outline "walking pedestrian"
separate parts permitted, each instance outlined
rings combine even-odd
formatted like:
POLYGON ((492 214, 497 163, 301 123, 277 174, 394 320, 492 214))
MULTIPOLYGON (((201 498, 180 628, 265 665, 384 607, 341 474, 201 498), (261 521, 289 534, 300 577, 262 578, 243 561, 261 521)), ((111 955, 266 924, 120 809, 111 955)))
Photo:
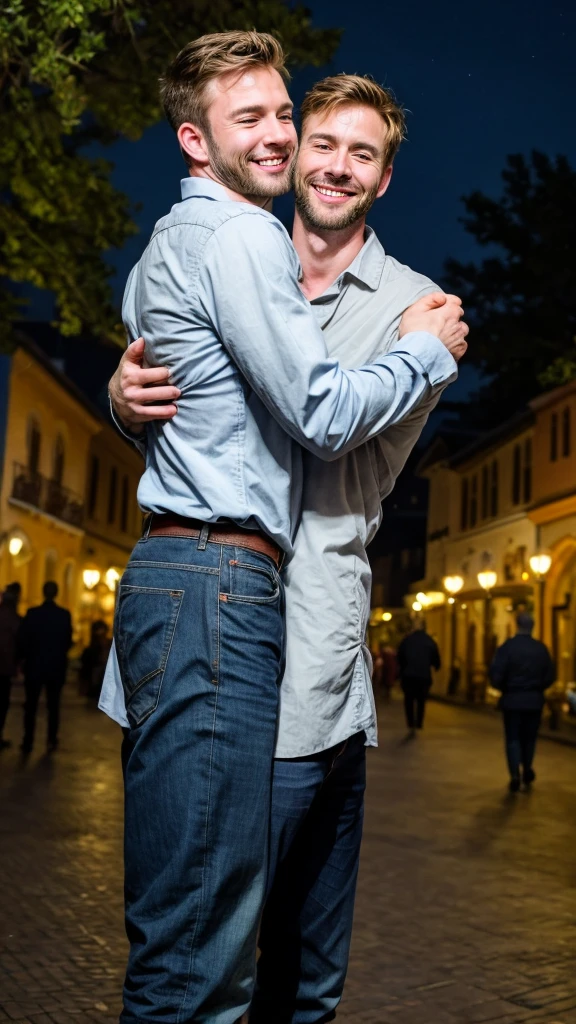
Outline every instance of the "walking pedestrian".
POLYGON ((509 790, 517 793, 522 782, 528 787, 535 781, 535 774, 532 766, 535 753, 538 731, 545 701, 544 692, 553 684, 555 675, 554 665, 545 644, 533 638, 534 619, 526 613, 520 613, 516 618, 517 634, 497 649, 490 670, 492 685, 503 693, 498 704, 503 713, 506 755, 510 776, 509 790))
POLYGON ((23 753, 30 753, 33 747, 38 704, 41 692, 45 687, 48 713, 47 747, 50 753, 57 748, 61 691, 65 681, 68 652, 72 644, 72 628, 70 612, 56 604, 58 585, 52 581, 47 581, 43 588, 44 601, 42 605, 29 609, 19 629, 17 641, 18 655, 24 666, 25 686, 24 735, 21 747, 23 753))
POLYGON ((17 612, 17 605, 20 591, 18 584, 8 586, 4 592, 0 606, 0 750, 10 747, 10 742, 2 737, 10 702, 12 681, 17 669, 16 648, 17 636, 21 620, 17 612))
POLYGON ((406 720, 410 736, 414 737, 417 731, 423 728, 426 702, 432 683, 432 669, 439 670, 441 666, 439 650, 435 640, 426 632, 424 620, 416 622, 415 629, 401 641, 398 650, 398 662, 404 701, 406 720))

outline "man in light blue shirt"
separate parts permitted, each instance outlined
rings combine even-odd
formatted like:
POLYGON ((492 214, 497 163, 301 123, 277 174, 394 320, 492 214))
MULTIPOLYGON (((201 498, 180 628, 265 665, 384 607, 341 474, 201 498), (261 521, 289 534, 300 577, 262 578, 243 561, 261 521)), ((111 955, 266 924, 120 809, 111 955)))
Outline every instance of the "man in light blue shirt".
MULTIPOLYGON (((184 200, 158 226, 127 287, 123 314, 129 334, 146 336, 148 361, 167 364, 182 394, 178 416, 147 431, 147 467, 138 493, 142 505, 154 513, 119 588, 116 640, 130 730, 126 771, 127 925, 132 944, 122 1020, 157 1019, 173 1006, 181 1020, 207 1020, 233 1024, 249 1001, 254 939, 262 890, 267 816, 267 759, 273 752, 276 682, 282 645, 278 548, 290 554, 302 496, 302 451, 292 438, 323 459, 344 454, 407 417, 421 399, 430 402, 455 374, 455 362, 435 336, 414 334, 389 346, 389 353, 362 370, 344 371, 326 356, 321 334, 297 285, 298 268, 292 249, 279 223, 241 196, 258 196, 258 173, 276 174, 289 164, 291 132, 280 117, 287 109, 272 60, 266 59, 228 82, 225 71, 211 80, 210 131, 203 134, 186 121, 178 129, 181 146, 193 162, 194 177, 183 185, 184 200), (219 124, 230 130, 216 138, 207 139, 219 124), (235 154, 229 142, 248 133, 235 154)), ((190 77, 190 57, 202 64, 194 43, 171 71, 181 94, 190 77)), ((456 354, 463 349, 457 314, 438 321, 456 354)), ((414 326, 435 322, 419 310, 414 326)), ((383 151, 372 156, 382 173, 383 151)), ((383 192, 390 174, 381 174, 383 192)))

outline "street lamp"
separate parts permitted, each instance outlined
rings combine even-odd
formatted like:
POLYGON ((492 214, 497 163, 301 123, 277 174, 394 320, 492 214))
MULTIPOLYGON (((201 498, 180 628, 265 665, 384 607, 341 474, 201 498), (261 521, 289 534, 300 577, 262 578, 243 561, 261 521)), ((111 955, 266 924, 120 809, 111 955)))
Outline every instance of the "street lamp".
POLYGON ((11 556, 15 557, 20 554, 23 546, 23 541, 21 537, 16 536, 11 538, 8 545, 8 549, 11 556))
POLYGON ((552 559, 550 555, 543 552, 530 557, 529 561, 530 567, 536 578, 538 584, 539 600, 539 613, 538 617, 539 625, 539 639, 544 640, 544 605, 545 577, 551 567, 552 559))
POLYGON ((491 592, 497 582, 497 573, 492 570, 483 570, 477 574, 478 582, 486 594, 484 610, 484 659, 486 674, 487 674, 491 656, 492 607, 492 596, 491 592))
POLYGON ((451 696, 457 692, 459 679, 456 664, 457 632, 456 604, 454 595, 460 592, 464 584, 463 578, 458 575, 444 577, 443 582, 444 589, 450 594, 448 602, 451 606, 451 653, 450 662, 451 668, 450 677, 448 683, 448 692, 451 696))
POLYGON ((97 570, 93 570, 87 569, 83 571, 82 577, 85 586, 88 590, 92 590, 99 582, 100 580, 100 572, 97 570))

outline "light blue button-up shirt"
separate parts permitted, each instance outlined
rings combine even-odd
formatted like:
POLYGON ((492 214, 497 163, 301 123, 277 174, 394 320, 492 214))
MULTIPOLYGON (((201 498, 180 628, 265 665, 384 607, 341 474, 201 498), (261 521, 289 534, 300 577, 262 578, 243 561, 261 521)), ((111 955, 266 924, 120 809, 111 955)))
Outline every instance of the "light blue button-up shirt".
MULTIPOLYGON (((223 517, 267 532, 291 555, 302 499, 302 445, 317 456, 310 478, 325 460, 340 456, 407 416, 422 401, 432 401, 440 389, 456 377, 456 363, 436 337, 414 333, 399 341, 374 307, 364 321, 374 363, 359 370, 342 370, 334 358, 328 358, 320 326, 328 311, 334 319, 334 295, 345 295, 355 275, 343 276, 312 310, 297 285, 298 262, 286 231, 273 216, 251 205, 229 202, 223 189, 207 179, 187 179, 182 183, 184 199, 157 226, 149 246, 128 281, 124 305, 124 318, 129 337, 145 336, 149 363, 169 365, 173 381, 183 390, 177 418, 166 424, 147 427, 147 466, 138 492, 141 506, 154 512, 172 511, 211 522, 223 517)), ((127 722, 113 653, 99 706, 123 725, 127 722)), ((382 263, 383 251, 373 235, 355 261, 356 266, 382 263)), ((356 706, 367 698, 365 675, 356 673, 356 706)), ((339 723, 329 716, 321 733, 329 741, 339 723)), ((355 332, 362 323, 361 305, 356 302, 355 332)), ((335 493, 334 520, 338 522, 341 496, 335 493)), ((366 714, 353 716, 354 724, 369 725, 366 714)), ((323 560, 324 545, 319 537, 317 565, 323 560)), ((350 349, 346 363, 359 365, 350 349)), ((401 305, 400 295, 396 304, 401 313, 413 298, 401 305)), ((278 756, 313 752, 301 749, 278 756)), ((310 746, 301 734, 298 745, 310 746)), ((352 695, 351 679, 344 688, 352 695)))

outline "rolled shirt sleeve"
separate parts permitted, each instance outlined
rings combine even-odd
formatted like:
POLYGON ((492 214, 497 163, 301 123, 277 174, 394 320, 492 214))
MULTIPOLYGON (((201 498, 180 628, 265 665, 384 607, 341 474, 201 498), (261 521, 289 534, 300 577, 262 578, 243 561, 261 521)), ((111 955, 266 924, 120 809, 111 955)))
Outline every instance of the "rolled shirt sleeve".
POLYGON ((203 314, 211 320, 221 339, 251 387, 288 434, 323 460, 337 458, 402 420, 437 387, 448 385, 457 377, 457 366, 452 356, 436 336, 417 331, 402 337, 384 357, 358 369, 344 370, 328 356, 322 332, 297 282, 298 263, 285 229, 274 218, 252 216, 249 232, 239 216, 228 220, 216 229, 207 245, 199 272, 202 287, 195 293, 203 296, 203 314))

